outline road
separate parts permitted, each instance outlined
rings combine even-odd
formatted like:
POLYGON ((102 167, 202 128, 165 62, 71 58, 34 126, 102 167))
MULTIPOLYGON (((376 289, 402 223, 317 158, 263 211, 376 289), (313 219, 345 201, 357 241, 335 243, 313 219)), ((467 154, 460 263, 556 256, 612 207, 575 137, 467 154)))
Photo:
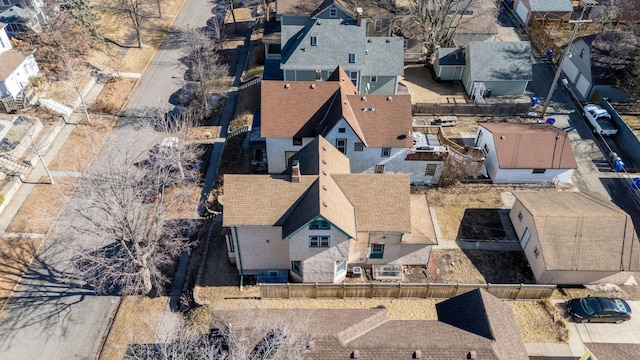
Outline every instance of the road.
MULTIPOLYGON (((0 359, 6 360, 67 359, 94 359, 111 316, 120 300, 117 296, 96 296, 89 290, 68 281, 68 272, 74 271, 68 266, 73 255, 71 249, 89 241, 101 241, 81 236, 70 228, 79 218, 71 209, 59 217, 66 220, 58 224, 46 247, 31 265, 27 274, 16 290, 14 298, 0 321, 0 359)), ((180 45, 179 30, 173 30, 153 59, 132 96, 125 114, 136 114, 151 107, 169 107, 168 99, 171 94, 183 86, 182 75, 184 68, 178 59, 184 55, 180 45)), ((115 155, 110 151, 129 146, 146 146, 149 138, 135 122, 128 118, 112 132, 105 150, 96 164, 98 168, 115 155)), ((174 29, 181 29, 205 25, 213 4, 205 0, 188 0, 174 23, 174 29)))

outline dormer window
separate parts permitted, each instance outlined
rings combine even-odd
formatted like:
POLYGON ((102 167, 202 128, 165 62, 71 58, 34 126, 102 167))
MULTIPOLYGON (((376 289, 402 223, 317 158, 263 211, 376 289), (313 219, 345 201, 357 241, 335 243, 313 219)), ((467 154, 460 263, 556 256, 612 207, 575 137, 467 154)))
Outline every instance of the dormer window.
POLYGON ((311 36, 311 46, 317 46, 317 36, 311 36))
POLYGON ((331 8, 329 13, 330 17, 334 18, 337 17, 337 9, 335 8, 331 8))
POLYGON ((338 127, 338 132, 340 133, 344 133, 346 132, 346 128, 341 128, 343 127, 339 128, 338 127))
POLYGON ((309 225, 309 230, 326 230, 330 229, 330 225, 329 222, 322 220, 318 220, 311 222, 309 225))
POLYGON ((354 53, 350 53, 349 56, 349 63, 355 63, 356 61, 356 54, 354 53))

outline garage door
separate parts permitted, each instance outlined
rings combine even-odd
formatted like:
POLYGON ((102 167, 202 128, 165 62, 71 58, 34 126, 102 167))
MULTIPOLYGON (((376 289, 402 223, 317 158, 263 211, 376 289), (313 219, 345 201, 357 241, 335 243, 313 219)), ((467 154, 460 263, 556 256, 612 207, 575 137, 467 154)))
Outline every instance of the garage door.
POLYGON ((576 81, 579 71, 577 67, 570 61, 564 61, 563 66, 562 64, 562 69, 567 79, 575 85, 576 81))
POLYGON ((522 22, 526 25, 526 21, 528 13, 528 9, 525 6, 522 1, 520 1, 517 7, 516 12, 518 16, 519 16, 522 22))
POLYGON ((585 99, 587 95, 590 87, 590 83, 588 79, 584 76, 581 73, 576 84, 576 88, 585 99))

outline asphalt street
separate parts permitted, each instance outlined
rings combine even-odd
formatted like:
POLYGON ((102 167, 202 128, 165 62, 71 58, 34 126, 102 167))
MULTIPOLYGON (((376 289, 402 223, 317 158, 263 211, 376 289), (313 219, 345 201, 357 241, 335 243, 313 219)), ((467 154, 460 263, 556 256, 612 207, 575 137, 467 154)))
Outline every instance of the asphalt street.
MULTIPOLYGON (((100 240, 85 237, 72 230, 71 226, 80 221, 78 214, 70 210, 61 216, 61 221, 44 250, 34 261, 28 273, 16 290, 14 298, 0 321, 0 359, 7 360, 56 359, 95 359, 109 320, 118 303, 118 296, 96 296, 89 290, 68 280, 69 264, 74 248, 83 243, 100 240)), ((184 85, 183 75, 185 68, 178 59, 184 55, 180 40, 180 29, 204 26, 211 13, 212 3, 205 0, 189 0, 176 19, 173 30, 146 70, 128 105, 126 115, 138 114, 157 107, 169 108, 169 96, 184 85)), ((135 151, 135 147, 144 148, 156 136, 138 125, 135 118, 128 117, 112 134, 95 168, 103 166, 115 156, 123 156, 124 150, 135 151)))

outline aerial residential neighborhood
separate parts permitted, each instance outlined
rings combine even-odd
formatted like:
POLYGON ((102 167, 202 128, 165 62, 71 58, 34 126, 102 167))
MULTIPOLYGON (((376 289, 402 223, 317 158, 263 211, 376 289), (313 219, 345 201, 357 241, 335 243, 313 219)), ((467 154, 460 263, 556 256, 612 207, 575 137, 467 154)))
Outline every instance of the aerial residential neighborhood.
POLYGON ((636 358, 640 348, 640 88, 640 1, 544 0, 180 0, 4 1, 0 10, 0 359, 434 359, 528 359, 623 360, 636 358))

